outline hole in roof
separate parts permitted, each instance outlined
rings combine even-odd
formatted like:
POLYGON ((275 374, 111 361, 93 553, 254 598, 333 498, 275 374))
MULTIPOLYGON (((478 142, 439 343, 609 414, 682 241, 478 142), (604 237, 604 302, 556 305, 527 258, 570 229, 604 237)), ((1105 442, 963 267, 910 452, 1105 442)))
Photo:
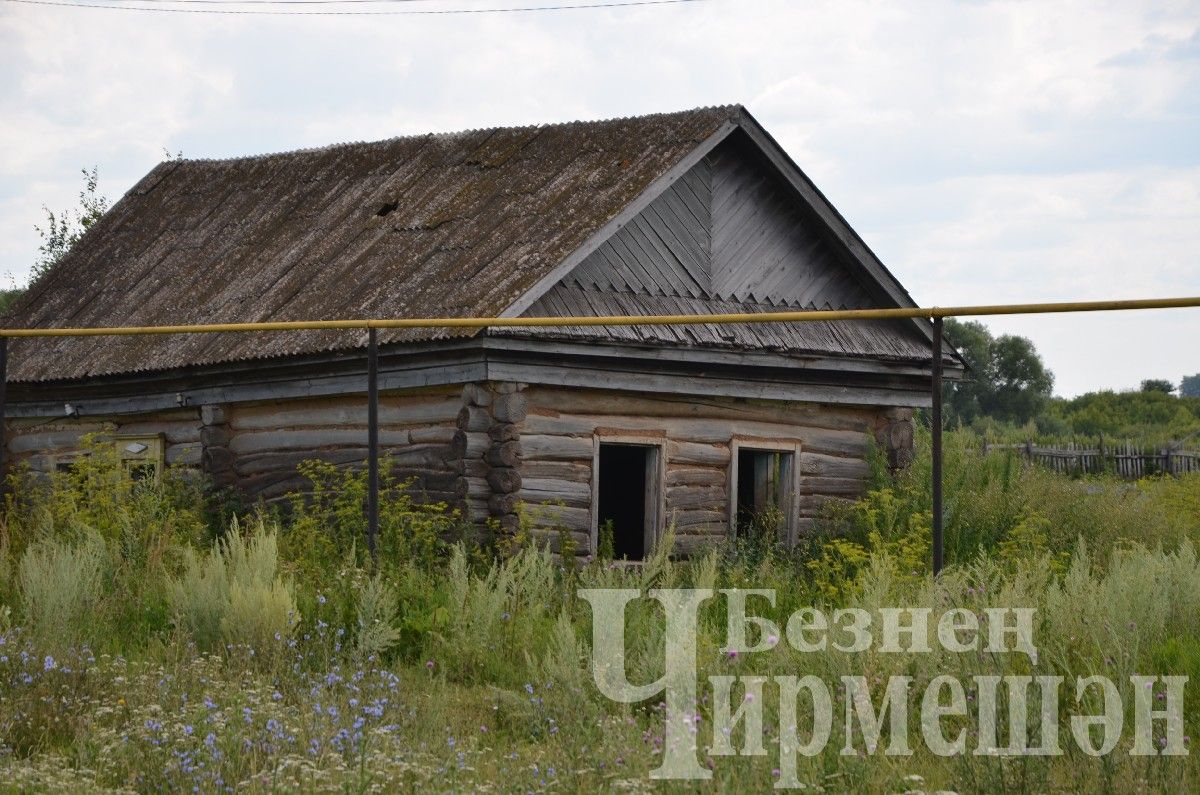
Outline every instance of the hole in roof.
POLYGON ((382 217, 386 216, 398 208, 398 202, 393 202, 382 205, 379 209, 376 214, 378 217, 382 217))

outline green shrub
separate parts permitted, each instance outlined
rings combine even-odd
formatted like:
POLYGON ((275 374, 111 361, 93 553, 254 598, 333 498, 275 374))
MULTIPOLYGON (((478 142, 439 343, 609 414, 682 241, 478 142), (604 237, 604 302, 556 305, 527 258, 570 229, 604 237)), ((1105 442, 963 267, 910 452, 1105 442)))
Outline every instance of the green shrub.
MULTIPOLYGON (((285 559, 292 563, 306 580, 324 582, 341 567, 370 567, 366 543, 366 516, 367 474, 364 470, 339 467, 319 459, 301 462, 298 469, 311 485, 289 497, 290 514, 284 523, 280 538, 281 549, 285 559)), ((390 461, 384 458, 380 467, 378 559, 383 570, 410 564, 428 568, 444 563, 451 543, 469 535, 468 525, 458 512, 439 502, 423 503, 413 481, 401 481, 392 475, 390 461)))
POLYGON ((26 626, 40 643, 54 647, 66 647, 85 638, 100 604, 102 580, 108 560, 104 542, 95 536, 86 536, 77 541, 47 539, 27 548, 21 558, 17 570, 17 578, 26 626))
POLYGON ((26 546, 39 540, 62 537, 73 538, 92 532, 104 539, 113 552, 137 568, 143 568, 162 553, 164 543, 176 541, 187 544, 202 544, 213 538, 207 523, 203 481, 187 470, 169 467, 156 479, 136 479, 123 462, 115 445, 96 434, 82 439, 80 452, 68 470, 38 475, 21 470, 12 474, 5 518, 11 555, 20 555, 26 546))
POLYGON ((201 649, 212 650, 224 643, 247 645, 263 655, 291 634, 299 620, 291 581, 279 576, 276 534, 259 521, 245 537, 235 524, 223 541, 219 542, 203 555, 187 550, 182 575, 169 584, 169 601, 178 627, 188 633, 201 649))
MULTIPOLYGON (((1105 561, 1109 552, 1134 542, 1174 549, 1187 539, 1200 542, 1200 475, 1153 479, 1132 483, 1113 476, 1066 477, 1024 462, 1015 450, 993 450, 986 454, 970 432, 949 432, 944 436, 944 518, 946 561, 967 564, 983 552, 1009 558, 1027 543, 1037 544, 1039 551, 1053 552, 1061 569, 1063 554, 1069 555, 1081 538, 1105 561)), ((844 538, 868 548, 870 533, 879 532, 881 539, 898 538, 895 531, 929 523, 932 506, 928 430, 917 433, 913 466, 892 476, 886 488, 870 490, 858 503, 828 502, 817 520, 814 541, 806 545, 809 557, 820 557, 819 547, 828 537, 844 538)))
POLYGON ((355 626, 356 632, 356 649, 360 660, 383 655, 399 642, 401 634, 397 626, 399 615, 398 597, 394 588, 380 575, 375 575, 363 584, 359 593, 355 626))

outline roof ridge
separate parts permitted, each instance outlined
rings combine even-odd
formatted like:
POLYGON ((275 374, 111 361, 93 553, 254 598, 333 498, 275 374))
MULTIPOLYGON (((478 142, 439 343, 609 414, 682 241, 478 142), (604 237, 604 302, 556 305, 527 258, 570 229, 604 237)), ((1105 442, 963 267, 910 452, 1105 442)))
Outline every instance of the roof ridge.
POLYGON ((291 156, 327 153, 355 147, 369 147, 390 145, 403 141, 411 141, 423 139, 449 139, 485 133, 510 132, 525 130, 544 130, 577 126, 610 124, 638 120, 653 120, 665 117, 695 115, 714 112, 725 112, 731 117, 745 113, 745 107, 740 102, 720 105, 710 105, 680 110, 592 119, 580 119, 557 122, 470 128, 452 131, 417 133, 367 141, 363 140, 336 142, 324 145, 225 157, 173 158, 159 163, 208 164, 230 164, 239 162, 291 156))

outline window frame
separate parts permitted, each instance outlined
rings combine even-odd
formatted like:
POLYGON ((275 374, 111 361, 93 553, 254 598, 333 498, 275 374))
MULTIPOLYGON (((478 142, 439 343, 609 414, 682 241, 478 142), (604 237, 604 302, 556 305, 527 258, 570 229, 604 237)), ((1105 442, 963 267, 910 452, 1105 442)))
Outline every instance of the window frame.
MULTIPOLYGON (((153 483, 159 483, 166 466, 166 442, 164 433, 137 434, 103 433, 95 437, 97 442, 113 445, 120 457, 123 466, 127 471, 132 469, 135 464, 148 463, 153 466, 153 483), (139 453, 133 453, 126 449, 131 444, 146 444, 146 450, 139 453)), ((77 461, 88 456, 86 452, 78 449, 67 450, 51 456, 50 472, 62 472, 72 466, 77 461)))
MULTIPOLYGON (((648 477, 645 508, 646 524, 643 560, 653 554, 662 537, 666 512, 666 449, 667 441, 665 433, 645 432, 627 432, 618 430, 598 429, 593 433, 590 514, 590 547, 592 556, 598 553, 600 474, 600 445, 617 445, 647 448, 652 459, 648 467, 648 475, 652 473, 653 477, 648 477)), ((642 561, 628 561, 633 564, 642 561)))
POLYGON ((791 439, 765 438, 749 436, 735 435, 730 438, 730 460, 727 485, 728 509, 727 517, 730 539, 737 539, 737 510, 740 452, 744 450, 757 452, 783 453, 792 455, 790 494, 786 506, 781 506, 785 516, 784 540, 789 548, 794 546, 797 540, 797 521, 799 514, 799 506, 801 479, 800 468, 802 445, 801 440, 791 439))
POLYGON ((111 437, 113 444, 117 446, 123 465, 127 471, 131 471, 136 464, 149 463, 153 466, 153 482, 157 484, 161 480, 166 464, 166 450, 165 435, 161 433, 155 434, 116 434, 111 437), (130 452, 127 447, 132 444, 145 444, 147 449, 139 453, 130 452))

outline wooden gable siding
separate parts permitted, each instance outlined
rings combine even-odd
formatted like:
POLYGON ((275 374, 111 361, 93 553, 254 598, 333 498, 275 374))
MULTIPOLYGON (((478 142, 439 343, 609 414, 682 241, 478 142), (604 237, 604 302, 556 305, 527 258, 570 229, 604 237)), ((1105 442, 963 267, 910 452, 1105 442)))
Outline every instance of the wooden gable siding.
POLYGON ((851 272, 817 219, 801 207, 790 188, 745 142, 735 138, 721 144, 580 263, 563 281, 560 288, 657 295, 836 308, 858 308, 876 305, 871 296, 851 272))
POLYGON ((712 174, 712 294, 740 300, 759 300, 821 308, 862 308, 876 305, 869 294, 848 269, 816 219, 802 208, 785 183, 743 144, 734 139, 715 149, 708 159, 712 174))
POLYGON ((586 258, 571 274, 571 279, 583 286, 627 292, 646 292, 693 297, 708 296, 711 235, 712 174, 710 164, 703 160, 673 184, 646 208, 586 258))

